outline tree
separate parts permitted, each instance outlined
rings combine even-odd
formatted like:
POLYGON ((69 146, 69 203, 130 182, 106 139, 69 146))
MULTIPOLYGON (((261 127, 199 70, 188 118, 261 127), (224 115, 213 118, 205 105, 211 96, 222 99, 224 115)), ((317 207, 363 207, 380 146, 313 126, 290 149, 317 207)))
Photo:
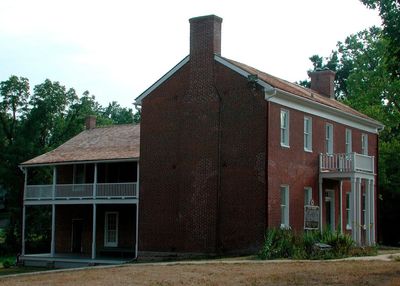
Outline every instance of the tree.
POLYGON ((393 78, 400 79, 400 1, 396 0, 361 0, 362 3, 371 9, 378 9, 381 18, 383 23, 383 36, 388 43, 387 48, 385 55, 385 62, 387 66, 388 70, 393 78))

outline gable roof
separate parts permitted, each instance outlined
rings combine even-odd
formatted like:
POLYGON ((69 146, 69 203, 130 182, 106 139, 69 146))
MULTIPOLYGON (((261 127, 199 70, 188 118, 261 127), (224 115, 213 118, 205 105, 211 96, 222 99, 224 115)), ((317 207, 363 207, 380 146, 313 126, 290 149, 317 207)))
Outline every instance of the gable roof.
POLYGON ((334 99, 331 99, 326 96, 322 95, 315 91, 297 84, 293 83, 287 81, 264 72, 242 63, 233 60, 218 56, 218 57, 251 74, 256 74, 260 80, 261 80, 273 87, 293 94, 301 97, 318 103, 323 104, 328 106, 366 119, 373 120, 367 116, 338 101, 334 99))
POLYGON ((100 127, 83 131, 55 149, 32 159, 22 163, 21 166, 46 165, 67 163, 78 162, 95 161, 118 160, 135 159, 139 158, 140 146, 140 125, 126 124, 128 125, 119 125, 100 127))

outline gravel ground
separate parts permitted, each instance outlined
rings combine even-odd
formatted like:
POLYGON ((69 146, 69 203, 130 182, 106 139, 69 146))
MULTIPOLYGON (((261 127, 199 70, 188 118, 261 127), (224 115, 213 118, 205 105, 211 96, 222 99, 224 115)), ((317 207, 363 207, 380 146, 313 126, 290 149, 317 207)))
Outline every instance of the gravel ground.
POLYGON ((386 285, 395 286, 400 285, 400 261, 380 259, 382 260, 357 260, 335 261, 281 261, 277 262, 247 261, 205 261, 170 263, 136 264, 112 267, 98 267, 76 270, 48 272, 36 274, 27 274, 11 277, 0 278, 0 285, 128 285, 386 285))

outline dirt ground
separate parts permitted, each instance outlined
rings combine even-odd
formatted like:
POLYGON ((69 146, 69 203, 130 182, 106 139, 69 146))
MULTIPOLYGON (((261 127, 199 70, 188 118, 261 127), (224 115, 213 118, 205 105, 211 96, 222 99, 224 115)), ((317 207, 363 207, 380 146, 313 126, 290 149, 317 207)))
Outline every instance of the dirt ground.
POLYGON ((115 267, 78 270, 37 274, 26 274, 21 276, 0 278, 0 285, 126 285, 261 285, 392 285, 400 285, 400 261, 343 261, 331 262, 326 261, 292 262, 270 262, 266 263, 260 262, 251 262, 229 263, 212 262, 193 264, 166 264, 146 265, 140 264, 115 267))

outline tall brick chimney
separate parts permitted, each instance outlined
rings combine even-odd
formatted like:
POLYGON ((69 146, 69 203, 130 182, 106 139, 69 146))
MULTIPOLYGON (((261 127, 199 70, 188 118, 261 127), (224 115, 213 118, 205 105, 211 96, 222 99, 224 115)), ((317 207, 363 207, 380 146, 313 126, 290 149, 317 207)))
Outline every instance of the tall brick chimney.
POLYGON ((87 116, 85 120, 86 130, 88 130, 96 128, 96 116, 92 115, 88 115, 90 116, 87 116))
POLYGON ((213 54, 221 55, 221 30, 222 18, 214 15, 209 15, 205 16, 202 16, 189 19, 190 25, 190 56, 202 55, 213 56, 213 54))
POLYGON ((311 80, 311 89, 329 98, 334 99, 335 99, 334 88, 334 83, 335 75, 336 73, 330 70, 316 70, 318 71, 309 72, 308 75, 310 76, 311 80))

